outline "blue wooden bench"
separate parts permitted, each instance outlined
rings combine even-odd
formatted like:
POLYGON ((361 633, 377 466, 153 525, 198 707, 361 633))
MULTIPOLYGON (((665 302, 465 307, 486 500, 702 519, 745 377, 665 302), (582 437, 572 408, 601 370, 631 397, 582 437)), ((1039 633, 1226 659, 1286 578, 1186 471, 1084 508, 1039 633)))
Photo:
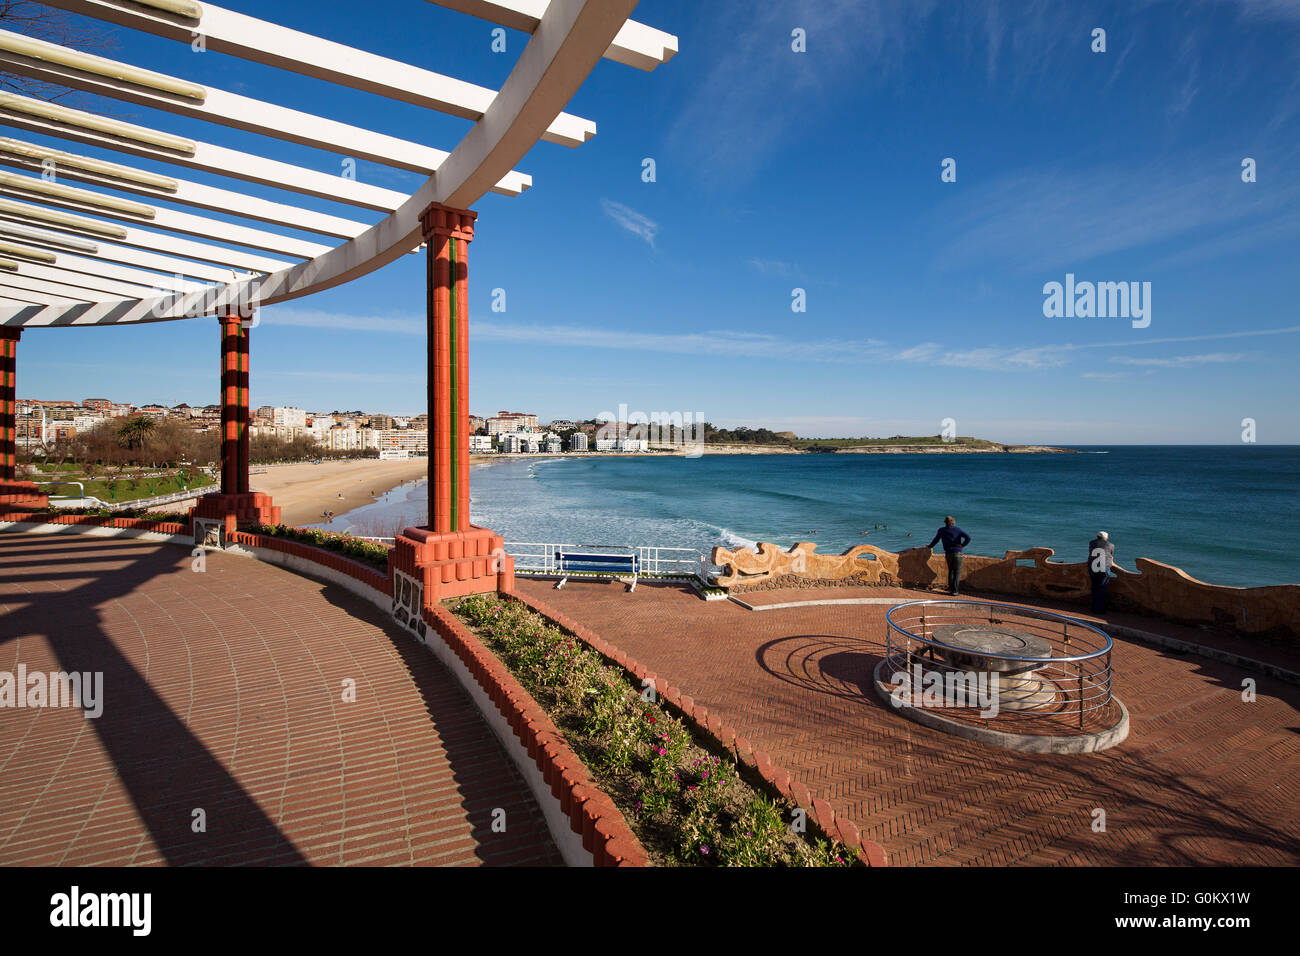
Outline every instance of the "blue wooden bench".
POLYGON ((556 589, 562 588, 572 573, 579 572, 595 573, 620 577, 631 575, 632 579, 630 591, 634 592, 639 574, 639 562, 637 554, 581 553, 560 551, 556 553, 556 565, 563 578, 556 584, 556 589))

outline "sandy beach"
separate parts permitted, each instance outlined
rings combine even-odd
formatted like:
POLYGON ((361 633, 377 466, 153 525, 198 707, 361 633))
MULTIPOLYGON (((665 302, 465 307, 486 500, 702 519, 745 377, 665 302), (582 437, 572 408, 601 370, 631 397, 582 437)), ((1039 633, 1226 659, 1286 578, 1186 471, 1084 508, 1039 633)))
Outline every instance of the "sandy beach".
POLYGON ((318 465, 302 463, 253 467, 249 480, 252 490, 271 494, 275 503, 282 509, 282 521, 288 525, 304 525, 320 522, 322 512, 328 509, 339 516, 371 502, 402 483, 427 477, 428 458, 414 458, 406 460, 359 459, 344 461, 325 461, 318 465))

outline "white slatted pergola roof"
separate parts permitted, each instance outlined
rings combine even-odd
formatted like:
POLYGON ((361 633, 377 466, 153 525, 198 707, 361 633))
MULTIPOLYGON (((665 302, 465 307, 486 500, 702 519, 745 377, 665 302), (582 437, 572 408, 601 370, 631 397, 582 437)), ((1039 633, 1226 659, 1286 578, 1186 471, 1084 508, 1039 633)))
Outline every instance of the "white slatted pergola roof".
POLYGON ((539 140, 575 147, 595 136, 596 124, 563 110, 601 58, 650 71, 676 54, 677 38, 628 19, 638 0, 426 0, 446 8, 532 34, 503 86, 494 90, 196 0, 46 0, 46 5, 189 45, 200 34, 209 50, 472 121, 470 130, 451 151, 278 105, 270 88, 264 99, 0 30, 0 70, 212 124, 214 133, 202 140, 12 93, 0 93, 0 199, 0 326, 58 327, 167 321, 226 312, 243 304, 267 305, 311 294, 364 275, 420 247, 420 214, 432 201, 467 209, 489 191, 513 197, 531 186, 531 177, 513 168, 539 140), (412 195, 222 146, 225 127, 324 150, 428 177, 412 195), (372 224, 303 207, 301 196, 327 199, 384 215, 372 224), (221 187, 186 179, 186 170, 219 175, 231 183, 221 187), (282 191, 276 201, 239 191, 249 183, 282 191), (131 165, 132 156, 177 168, 164 174, 131 165), (112 161, 79 152, 77 144, 124 155, 112 161), (24 134, 67 141, 67 148, 53 148, 24 134), (315 241, 284 234, 283 229, 322 237, 315 241), (203 215, 204 210, 239 219, 238 223, 203 215))

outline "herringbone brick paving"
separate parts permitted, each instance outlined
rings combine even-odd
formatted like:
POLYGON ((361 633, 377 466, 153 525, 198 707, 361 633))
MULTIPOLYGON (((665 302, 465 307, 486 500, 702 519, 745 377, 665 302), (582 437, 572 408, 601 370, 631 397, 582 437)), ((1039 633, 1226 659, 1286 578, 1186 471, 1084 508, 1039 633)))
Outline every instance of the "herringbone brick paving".
POLYGON ((167 864, 557 865, 560 861, 531 795, 468 697, 438 661, 387 622, 382 611, 339 588, 248 559, 209 552, 203 573, 192 571, 190 554, 172 545, 75 535, 4 535, 0 537, 0 671, 103 671, 104 715, 88 720, 75 708, 0 708, 0 865, 118 865, 167 864), (206 832, 195 832, 195 810, 206 815, 206 832), (343 700, 347 680, 355 681, 355 703, 343 700), (505 832, 493 828, 496 809, 504 810, 505 832))
MULTIPOLYGON (((689 589, 641 584, 630 594, 622 584, 571 581, 559 592, 548 581, 520 580, 516 588, 586 626, 723 719, 817 796, 827 799, 887 851, 891 865, 1136 865, 1179 864, 1294 865, 1300 862, 1300 688, 1235 666, 1117 638, 1113 655, 1114 690, 1131 712, 1131 737, 1117 748, 1092 755, 1036 755, 1011 752, 949 736, 909 721, 878 700, 871 683, 874 668, 884 652, 886 605, 843 605, 748 611, 731 602, 703 602, 689 589), (1244 703, 1241 682, 1248 676, 1257 682, 1257 700, 1244 703), (1105 811, 1105 832, 1093 832, 1095 810, 1105 811)), ((1287 665, 1294 653, 1147 619, 1123 618, 1124 623, 1287 665)), ((834 592, 764 593, 766 603, 843 596, 834 592)), ((900 602, 935 596, 924 592, 899 592, 900 602)))

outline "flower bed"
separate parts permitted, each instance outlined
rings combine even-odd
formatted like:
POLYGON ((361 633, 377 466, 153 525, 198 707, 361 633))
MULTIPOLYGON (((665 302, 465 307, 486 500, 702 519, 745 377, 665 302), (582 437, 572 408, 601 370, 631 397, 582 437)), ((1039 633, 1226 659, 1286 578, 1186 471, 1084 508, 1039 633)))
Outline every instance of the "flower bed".
POLYGON ((474 595, 447 604, 505 664, 563 732, 600 785, 624 813, 652 860, 661 865, 779 866, 847 866, 857 862, 853 854, 837 842, 795 832, 791 821, 802 818, 791 804, 767 798, 741 778, 733 761, 701 744, 687 725, 654 700, 643 699, 620 668, 607 664, 602 656, 519 602, 490 595, 474 595))
POLYGON ((31 513, 46 516, 71 515, 117 519, 129 519, 185 523, 189 520, 184 513, 174 511, 168 512, 156 512, 140 508, 111 509, 100 507, 55 508, 51 507, 39 512, 31 513))
POLYGON ((335 534, 316 529, 303 529, 282 525, 270 525, 260 524, 253 527, 253 533, 296 541, 333 551, 374 568, 386 574, 388 569, 389 547, 383 544, 364 540, 345 534, 335 534))

